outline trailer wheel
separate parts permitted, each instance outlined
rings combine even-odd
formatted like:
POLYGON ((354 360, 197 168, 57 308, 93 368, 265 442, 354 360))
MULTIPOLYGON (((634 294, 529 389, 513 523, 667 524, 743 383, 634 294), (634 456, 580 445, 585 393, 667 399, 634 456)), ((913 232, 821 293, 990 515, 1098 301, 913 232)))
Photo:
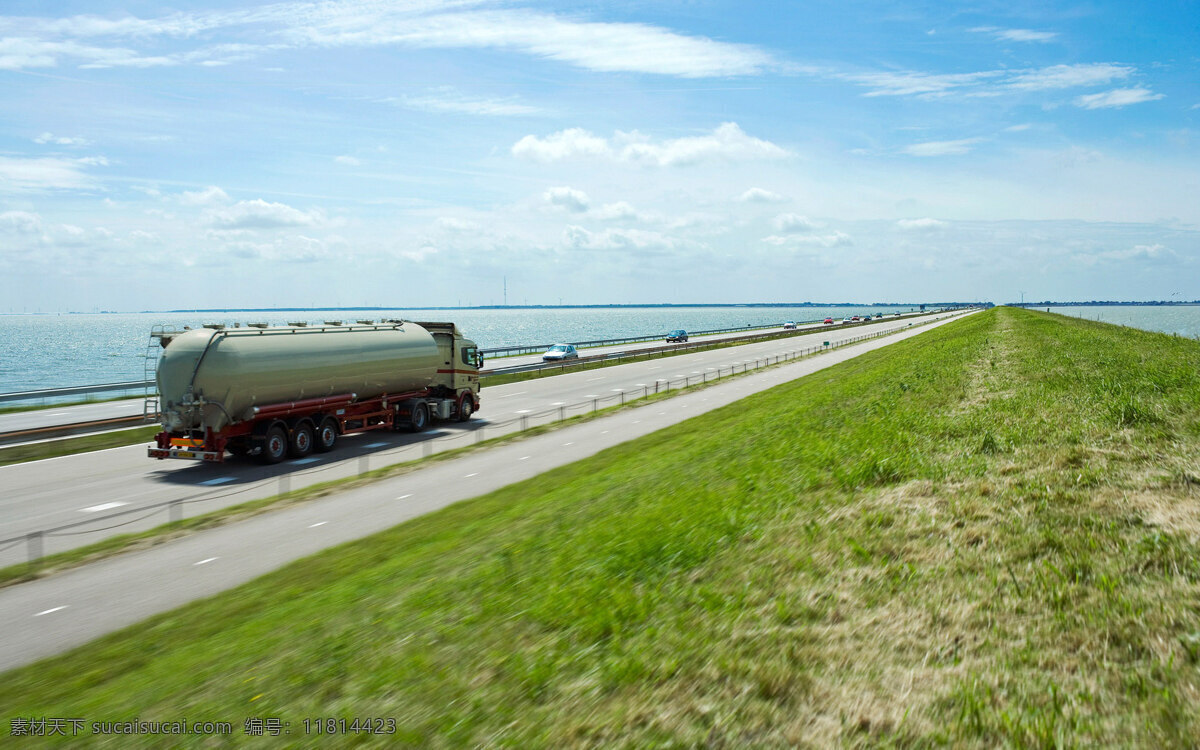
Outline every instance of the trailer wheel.
POLYGON ((429 422, 429 415, 427 405, 422 402, 417 402, 412 408, 410 421, 408 427, 410 432, 416 433, 425 430, 429 422))
POLYGON ((312 453, 314 445, 313 429, 311 424, 307 421, 302 421, 295 426, 292 430, 288 448, 289 455, 294 458, 302 458, 307 456, 312 453))
POLYGON ((315 434, 315 442, 314 447, 315 451, 322 453, 332 451, 338 440, 338 431, 336 421, 331 417, 326 417, 321 423, 315 434))
POLYGON ((288 448, 288 441, 286 432, 281 425, 276 424, 268 429, 263 440, 262 450, 259 454, 260 461, 265 464, 277 464, 286 456, 288 448))
POLYGON ((468 421, 472 416, 474 409, 474 405, 473 398, 469 395, 464 395, 459 405, 457 421, 462 422, 468 421))

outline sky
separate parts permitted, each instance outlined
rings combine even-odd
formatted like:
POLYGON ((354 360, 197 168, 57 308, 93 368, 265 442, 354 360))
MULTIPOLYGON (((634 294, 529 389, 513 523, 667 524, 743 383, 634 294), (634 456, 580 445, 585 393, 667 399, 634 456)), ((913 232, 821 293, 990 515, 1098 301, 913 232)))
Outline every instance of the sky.
POLYGON ((825 2, 761 3, 710 1, 568 2, 445 0, 250 3, 135 0, 5 0, 0 18, 0 313, 246 307, 410 307, 507 304, 579 304, 1200 299, 1200 5, 1190 1, 825 2))

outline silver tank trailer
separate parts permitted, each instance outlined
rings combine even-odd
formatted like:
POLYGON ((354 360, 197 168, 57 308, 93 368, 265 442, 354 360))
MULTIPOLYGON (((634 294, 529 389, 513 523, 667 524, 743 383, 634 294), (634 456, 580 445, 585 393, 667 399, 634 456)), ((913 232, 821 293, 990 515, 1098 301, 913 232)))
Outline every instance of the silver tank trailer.
POLYGON ((407 322, 398 325, 319 328, 282 328, 222 330, 196 329, 174 336, 163 351, 156 371, 164 430, 177 433, 185 430, 222 429, 229 424, 253 418, 253 407, 355 392, 360 400, 385 394, 418 391, 432 385, 440 359, 435 338, 423 327, 407 322))

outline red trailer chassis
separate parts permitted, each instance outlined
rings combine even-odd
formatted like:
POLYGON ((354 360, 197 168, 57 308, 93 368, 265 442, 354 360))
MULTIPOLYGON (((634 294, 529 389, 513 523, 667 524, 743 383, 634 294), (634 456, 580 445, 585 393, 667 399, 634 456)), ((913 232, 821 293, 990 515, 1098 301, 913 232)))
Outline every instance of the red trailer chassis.
POLYGON ((478 395, 466 390, 456 397, 436 396, 433 388, 420 391, 383 395, 361 401, 352 393, 254 407, 250 418, 231 423, 217 432, 211 429, 180 434, 163 431, 155 436, 155 447, 148 448, 148 456, 159 459, 176 458, 222 463, 227 451, 236 455, 257 455, 266 463, 276 463, 288 455, 295 457, 332 450, 339 436, 373 430, 407 428, 419 432, 428 424, 431 411, 446 417, 455 416, 462 422, 478 409, 478 395))

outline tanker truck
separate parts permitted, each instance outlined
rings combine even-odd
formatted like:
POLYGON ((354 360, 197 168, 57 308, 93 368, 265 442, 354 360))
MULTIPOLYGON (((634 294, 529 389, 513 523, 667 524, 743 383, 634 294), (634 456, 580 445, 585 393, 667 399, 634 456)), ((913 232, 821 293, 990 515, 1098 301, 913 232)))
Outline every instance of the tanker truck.
POLYGON ((176 458, 221 463, 228 454, 254 457, 267 464, 333 450, 341 435, 383 429, 421 431, 434 419, 466 421, 479 407, 479 371, 483 361, 475 342, 464 338, 454 323, 392 321, 384 324, 232 328, 217 326, 157 334, 163 347, 156 373, 162 429, 147 455, 157 459, 176 458))

